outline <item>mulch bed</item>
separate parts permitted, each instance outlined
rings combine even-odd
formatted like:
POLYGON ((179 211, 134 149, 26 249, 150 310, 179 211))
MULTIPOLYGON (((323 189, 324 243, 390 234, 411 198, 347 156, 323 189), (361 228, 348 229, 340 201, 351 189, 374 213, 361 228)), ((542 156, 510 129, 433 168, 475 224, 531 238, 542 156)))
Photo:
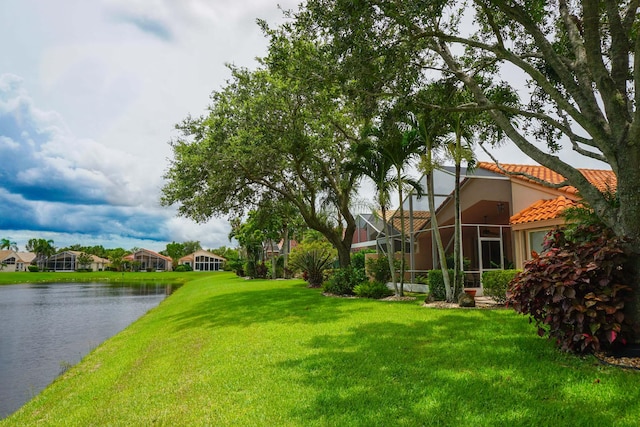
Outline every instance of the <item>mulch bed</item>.
POLYGON ((424 302, 423 307, 439 308, 462 309, 491 309, 504 308, 505 306, 504 304, 500 304, 489 298, 476 298, 476 307, 461 307, 456 303, 450 303, 443 301, 424 302))
POLYGON ((630 369, 640 370, 640 357, 623 357, 613 356, 609 354, 602 352, 595 352, 594 355, 601 363, 618 367, 630 369))

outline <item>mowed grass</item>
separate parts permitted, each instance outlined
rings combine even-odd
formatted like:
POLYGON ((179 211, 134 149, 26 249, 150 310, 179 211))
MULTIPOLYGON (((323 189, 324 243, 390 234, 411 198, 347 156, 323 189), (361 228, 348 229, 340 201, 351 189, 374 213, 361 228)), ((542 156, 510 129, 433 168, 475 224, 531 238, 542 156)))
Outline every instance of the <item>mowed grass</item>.
POLYGON ((594 357, 579 358, 558 352, 549 341, 537 337, 527 319, 508 310, 433 309, 421 307, 419 302, 391 302, 323 297, 320 290, 309 289, 300 281, 247 281, 223 272, 194 279, 117 336, 102 344, 14 415, 0 422, 1 426, 58 425, 169 426, 435 426, 547 426, 568 425, 591 426, 636 426, 640 417, 640 372, 600 365, 594 357))
POLYGON ((117 283, 119 282, 131 284, 140 283, 153 283, 157 282, 169 284, 182 284, 199 277, 208 277, 212 273, 192 272, 187 273, 179 272, 121 272, 104 271, 100 272, 0 272, 0 285, 24 283, 40 283, 71 282, 110 282, 117 283))

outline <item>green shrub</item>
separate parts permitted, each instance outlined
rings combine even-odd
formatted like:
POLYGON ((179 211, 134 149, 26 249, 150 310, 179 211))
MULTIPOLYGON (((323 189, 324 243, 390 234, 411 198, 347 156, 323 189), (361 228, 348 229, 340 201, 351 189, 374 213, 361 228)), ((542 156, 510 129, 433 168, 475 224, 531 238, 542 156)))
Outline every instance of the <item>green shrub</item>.
POLYGON ((384 298, 393 294, 393 291, 387 287, 386 283, 377 282, 364 282, 359 284, 354 287, 353 291, 356 296, 361 297, 367 298, 378 299, 384 298))
POLYGON ((302 272, 304 279, 308 282, 310 287, 320 287, 324 280, 323 274, 325 270, 329 269, 336 257, 335 249, 327 242, 321 241, 315 241, 302 243, 293 249, 289 257, 289 265, 293 270, 302 272))
POLYGON ((186 272, 193 271, 191 266, 187 264, 183 264, 176 266, 174 269, 174 271, 179 272, 186 272))
MULTIPOLYGON (((427 271, 427 280, 429 288, 429 293, 432 299, 436 301, 442 301, 446 299, 446 293, 442 271, 441 269, 427 271)), ((453 275, 454 273, 452 269, 448 270, 450 279, 453 280, 453 275)))
POLYGON ((265 279, 269 273, 269 269, 264 262, 260 262, 262 263, 257 264, 255 270, 255 276, 253 277, 260 279, 265 279))
POLYGON ((339 295, 353 295, 355 286, 369 281, 363 269, 355 268, 350 266, 345 268, 337 269, 333 273, 323 285, 323 292, 339 295))
POLYGON ((38 272, 39 270, 38 266, 34 265, 30 265, 27 267, 30 272, 38 272))
POLYGON ((534 254, 534 258, 526 263, 523 271, 516 276, 507 293, 507 302, 519 313, 528 315, 537 323, 539 335, 554 338, 561 349, 578 353, 586 353, 610 348, 616 345, 625 344, 631 335, 631 326, 625 318, 623 310, 632 293, 632 288, 626 284, 624 265, 626 258, 621 247, 622 241, 607 228, 598 225, 580 226, 573 230, 572 240, 568 239, 562 230, 554 230, 545 239, 542 255, 534 254))
POLYGON ((484 295, 491 297, 500 303, 506 303, 506 295, 509 284, 520 271, 521 270, 494 270, 492 271, 485 271, 482 275, 482 283, 484 295))
MULTIPOLYGON (((391 272, 389 268, 389 262, 387 256, 383 255, 379 255, 377 258, 371 258, 367 260, 366 267, 367 272, 372 276, 374 281, 384 283, 388 283, 391 279, 391 272)), ((394 260, 394 267, 397 271, 400 267, 400 263, 399 260, 394 260)))
POLYGON ((352 253, 351 256, 351 265, 356 268, 365 269, 365 260, 366 254, 371 253, 375 253, 375 250, 365 249, 352 253))

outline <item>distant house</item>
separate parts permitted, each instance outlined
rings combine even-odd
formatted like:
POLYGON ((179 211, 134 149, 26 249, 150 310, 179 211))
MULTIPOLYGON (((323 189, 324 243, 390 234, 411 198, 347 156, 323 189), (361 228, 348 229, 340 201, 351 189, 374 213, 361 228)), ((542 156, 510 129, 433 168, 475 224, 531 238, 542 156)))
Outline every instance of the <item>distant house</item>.
POLYGON ((219 271, 223 269, 224 262, 226 262, 225 258, 204 250, 200 250, 180 258, 178 262, 181 265, 188 265, 195 271, 219 271))
POLYGON ((135 263, 134 269, 137 269, 151 271, 168 271, 172 270, 172 259, 168 257, 147 249, 140 249, 135 252, 124 257, 123 260, 130 263, 135 263))
POLYGON ((0 272, 12 272, 27 271, 27 268, 36 257, 35 253, 27 252, 20 252, 9 250, 0 250, 0 272))
POLYGON ((58 272, 72 271, 76 271, 80 269, 89 269, 93 271, 102 271, 111 262, 107 259, 90 254, 91 262, 85 265, 81 265, 78 260, 82 252, 68 250, 70 251, 63 251, 49 257, 44 263, 44 267, 46 270, 58 272))
MULTIPOLYGON (((531 258, 532 251, 540 252, 544 235, 555 226, 564 224, 563 211, 569 207, 578 205, 581 199, 574 187, 567 186, 556 189, 542 185, 536 179, 556 184, 563 182, 565 178, 545 167, 526 165, 504 164, 499 167, 492 163, 480 162, 474 171, 463 170, 460 191, 462 235, 465 281, 466 287, 481 287, 481 276, 484 271, 509 268, 522 268, 526 260, 531 258)), ((406 245, 410 276, 409 281, 439 266, 426 197, 418 199, 412 194, 405 201, 404 205, 407 236, 406 245)), ((455 178, 451 166, 434 172, 436 209, 439 230, 447 255, 452 254, 454 233, 454 202, 453 193, 455 178)), ((354 240, 354 248, 376 247, 387 253, 383 244, 385 231, 381 221, 365 216, 360 216, 354 240)), ((616 178, 611 170, 578 169, 588 180, 602 191, 616 191, 616 178)), ((387 222, 391 222, 394 253, 401 248, 399 212, 390 212, 387 222)), ((426 188, 424 177, 422 187, 426 188)))

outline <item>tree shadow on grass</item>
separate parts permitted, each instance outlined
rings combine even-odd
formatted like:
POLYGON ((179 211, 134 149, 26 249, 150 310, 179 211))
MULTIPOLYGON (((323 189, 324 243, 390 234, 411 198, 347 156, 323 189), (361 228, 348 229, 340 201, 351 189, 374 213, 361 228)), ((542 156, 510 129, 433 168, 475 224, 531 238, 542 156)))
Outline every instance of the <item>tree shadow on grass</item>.
POLYGON ((170 318, 169 322, 179 329, 202 327, 249 326, 256 323, 277 322, 281 324, 286 323, 315 323, 332 322, 343 317, 365 309, 364 307, 354 308, 347 299, 333 298, 328 298, 322 295, 320 289, 309 289, 304 284, 296 285, 286 285, 282 287, 257 288, 252 286, 239 287, 232 292, 222 293, 211 296, 170 318))
POLYGON ((638 416, 639 388, 627 390, 614 381, 604 385, 592 377, 595 368, 583 363, 572 363, 571 356, 558 353, 549 342, 542 341, 534 335, 524 335, 513 328, 504 328, 503 334, 474 334, 478 320, 499 325, 506 318, 486 313, 474 314, 444 314, 435 321, 417 321, 409 325, 386 322, 369 323, 352 327, 347 334, 316 336, 309 343, 315 350, 310 356, 285 362, 278 367, 292 372, 314 395, 306 404, 293 410, 291 415, 302 424, 349 425, 611 425, 621 421, 631 407, 638 416), (605 387, 607 391, 599 395, 589 390, 599 386, 605 387))

